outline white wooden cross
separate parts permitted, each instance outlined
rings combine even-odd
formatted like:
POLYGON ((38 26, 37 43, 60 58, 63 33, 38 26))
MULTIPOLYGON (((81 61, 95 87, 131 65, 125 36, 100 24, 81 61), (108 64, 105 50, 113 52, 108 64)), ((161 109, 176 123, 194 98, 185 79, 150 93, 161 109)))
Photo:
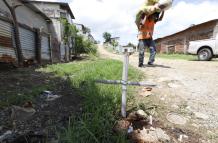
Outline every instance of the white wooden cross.
POLYGON ((150 82, 150 84, 145 82, 136 82, 128 81, 128 69, 129 61, 129 57, 133 52, 132 47, 123 47, 124 60, 123 65, 123 69, 122 80, 97 80, 96 82, 100 83, 109 84, 121 84, 122 86, 122 96, 121 113, 122 117, 126 118, 126 111, 127 95, 127 85, 136 86, 140 86, 153 87, 157 86, 155 84, 151 84, 150 82))

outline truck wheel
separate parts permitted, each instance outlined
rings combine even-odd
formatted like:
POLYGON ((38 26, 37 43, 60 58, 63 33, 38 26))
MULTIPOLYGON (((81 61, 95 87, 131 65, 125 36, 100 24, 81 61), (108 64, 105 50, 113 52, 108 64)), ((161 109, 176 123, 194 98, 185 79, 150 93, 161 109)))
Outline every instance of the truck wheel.
POLYGON ((198 53, 198 59, 201 61, 210 61, 212 58, 212 54, 211 50, 207 48, 205 48, 201 49, 198 53))

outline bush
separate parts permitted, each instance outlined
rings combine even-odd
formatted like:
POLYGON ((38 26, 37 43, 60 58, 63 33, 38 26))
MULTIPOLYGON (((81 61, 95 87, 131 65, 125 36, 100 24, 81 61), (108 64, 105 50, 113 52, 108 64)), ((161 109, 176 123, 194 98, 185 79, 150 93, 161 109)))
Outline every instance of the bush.
POLYGON ((88 39, 85 38, 81 35, 77 35, 75 38, 75 50, 76 54, 75 52, 76 55, 85 54, 91 54, 96 55, 97 51, 97 47, 93 42, 88 39))

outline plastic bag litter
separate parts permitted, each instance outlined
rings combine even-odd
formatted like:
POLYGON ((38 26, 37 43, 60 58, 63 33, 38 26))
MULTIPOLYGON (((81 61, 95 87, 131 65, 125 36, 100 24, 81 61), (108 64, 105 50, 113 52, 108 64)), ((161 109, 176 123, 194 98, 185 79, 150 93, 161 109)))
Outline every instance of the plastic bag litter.
POLYGON ((47 101, 52 101, 57 99, 61 97, 60 95, 56 95, 54 94, 50 91, 45 91, 41 94, 41 98, 43 98, 47 101))

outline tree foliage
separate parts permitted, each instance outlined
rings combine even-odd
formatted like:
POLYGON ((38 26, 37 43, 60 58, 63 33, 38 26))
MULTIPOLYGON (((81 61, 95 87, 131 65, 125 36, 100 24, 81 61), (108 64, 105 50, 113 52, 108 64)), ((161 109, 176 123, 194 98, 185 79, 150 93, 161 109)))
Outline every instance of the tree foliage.
POLYGON ((119 42, 115 40, 112 40, 111 43, 113 47, 117 47, 119 44, 119 42))
POLYGON ((78 31, 75 25, 70 24, 67 20, 68 19, 62 18, 61 19, 61 23, 63 24, 64 30, 63 29, 64 43, 67 44, 68 43, 70 38, 72 37, 76 37, 76 36, 78 32, 78 31))
POLYGON ((105 44, 107 42, 111 42, 111 34, 107 32, 104 32, 103 35, 103 37, 105 41, 105 44))
MULTIPOLYGON (((69 23, 68 22, 66 19, 62 18, 61 21, 64 27, 63 36, 64 34, 64 43, 67 44, 68 44, 70 40, 68 39, 72 39, 73 43, 73 54, 77 56, 81 54, 96 54, 97 52, 97 46, 91 41, 87 38, 80 34, 79 35, 79 31, 76 27, 76 26, 69 23)), ((88 32, 92 31, 88 28, 86 28, 87 32, 88 32)))
POLYGON ((129 42, 127 45, 127 46, 132 47, 136 47, 133 43, 129 42))

